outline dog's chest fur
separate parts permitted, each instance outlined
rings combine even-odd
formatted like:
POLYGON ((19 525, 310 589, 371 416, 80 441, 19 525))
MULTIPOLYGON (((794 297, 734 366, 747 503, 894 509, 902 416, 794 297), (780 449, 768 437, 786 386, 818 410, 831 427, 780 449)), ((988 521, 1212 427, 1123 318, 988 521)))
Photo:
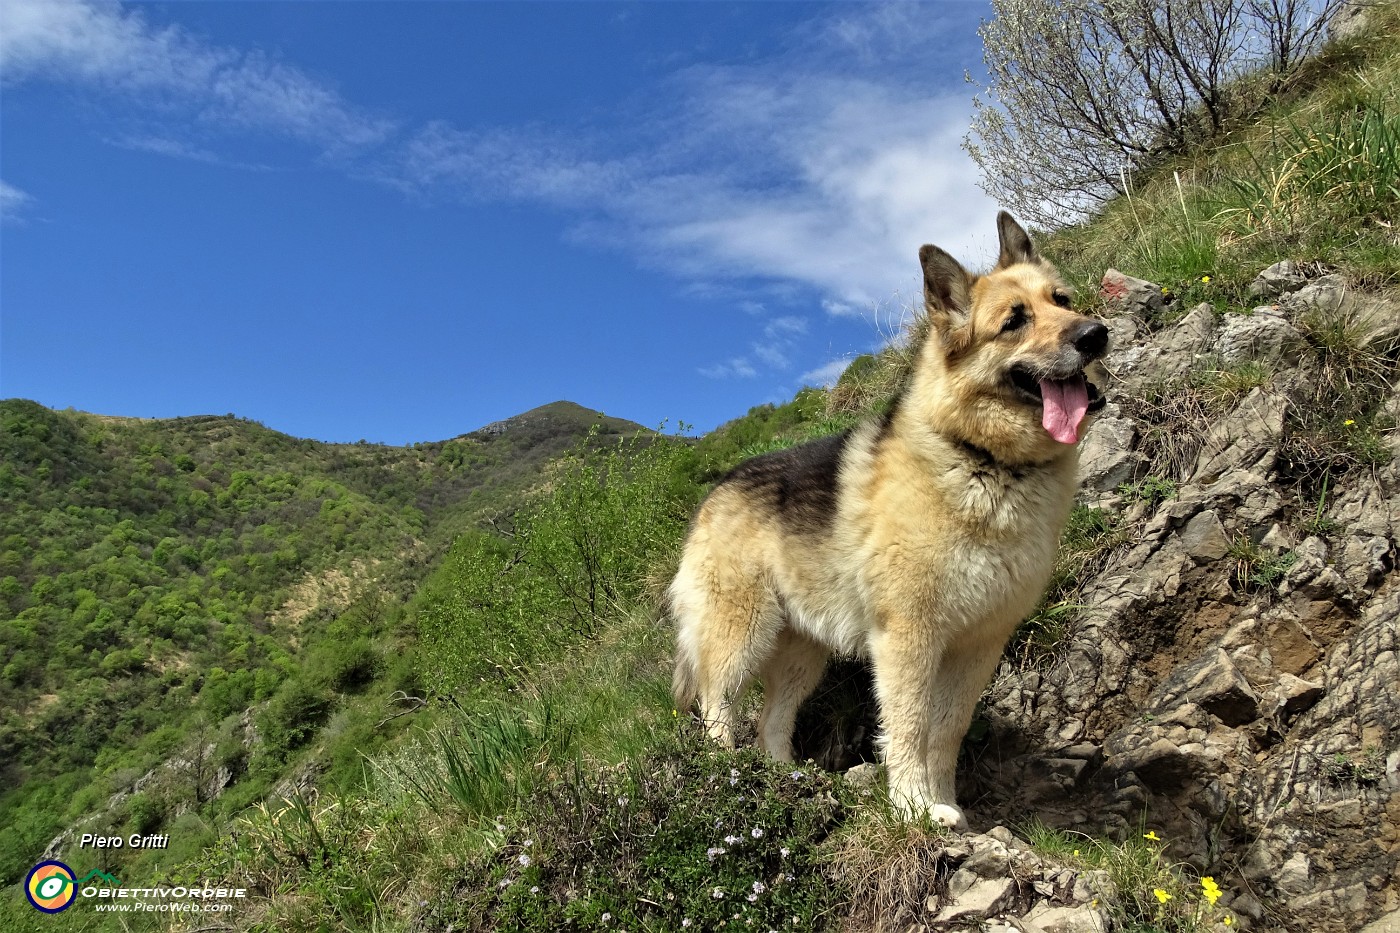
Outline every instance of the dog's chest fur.
POLYGON ((822 533, 789 541, 786 550, 801 549, 808 555, 789 562, 778 583, 798 625, 839 650, 861 652, 869 635, 889 613, 923 627, 940 640, 969 627, 988 639, 1002 639, 1034 608, 1051 570, 1059 534, 1072 500, 1075 468, 1073 457, 1039 466, 1009 467, 982 451, 945 441, 917 453, 906 444, 884 441, 870 432, 858 432, 844 450, 836 499, 838 519, 822 533))

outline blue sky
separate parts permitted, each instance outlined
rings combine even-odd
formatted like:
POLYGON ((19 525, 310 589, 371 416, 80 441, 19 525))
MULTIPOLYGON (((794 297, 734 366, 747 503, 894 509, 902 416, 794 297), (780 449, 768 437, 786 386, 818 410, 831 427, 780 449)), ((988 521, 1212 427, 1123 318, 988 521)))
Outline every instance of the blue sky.
POLYGON ((994 211, 960 145, 972 108, 964 71, 980 72, 982 3, 242 2, 116 4, 48 0, 0 0, 0 395, 107 414, 153 417, 233 412, 301 437, 403 443, 445 438, 560 398, 653 426, 686 421, 700 431, 833 377, 845 361, 888 340, 918 293, 917 247, 934 241, 976 266, 994 254, 994 211))

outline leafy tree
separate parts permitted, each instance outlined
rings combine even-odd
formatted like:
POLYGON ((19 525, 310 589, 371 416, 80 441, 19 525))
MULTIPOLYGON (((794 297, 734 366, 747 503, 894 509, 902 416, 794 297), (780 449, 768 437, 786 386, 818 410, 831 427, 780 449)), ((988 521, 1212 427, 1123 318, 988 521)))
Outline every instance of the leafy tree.
POLYGON ((976 114, 964 146, 983 171, 983 188, 1003 205, 1047 229, 1059 226, 1124 191, 1132 172, 1198 141, 1218 136, 1234 118, 1251 112, 1280 87, 1322 39, 1327 21, 1343 0, 992 0, 994 17, 980 27, 990 85, 975 100, 976 114))

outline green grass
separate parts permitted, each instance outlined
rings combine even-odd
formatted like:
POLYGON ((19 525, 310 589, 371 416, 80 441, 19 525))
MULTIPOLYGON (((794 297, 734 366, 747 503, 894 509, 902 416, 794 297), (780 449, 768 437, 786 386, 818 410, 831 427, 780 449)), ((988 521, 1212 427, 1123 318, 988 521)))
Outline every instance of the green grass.
POLYGON ((1248 285, 1258 271, 1283 257, 1335 266, 1357 279, 1377 284, 1400 282, 1400 244, 1393 232, 1400 192, 1400 16, 1393 4, 1376 8, 1372 34, 1328 48, 1255 123, 1235 128, 1210 148, 1180 156, 1135 182, 1130 194, 1110 204, 1092 220, 1057 232, 1042 243, 1046 253, 1060 264, 1084 297, 1096 295, 1103 270, 1110 267, 1159 283, 1178 299, 1160 323, 1167 323, 1199 301, 1249 308, 1248 285))
POLYGON ((1158 838, 1155 831, 1138 832, 1121 841, 1084 833, 1052 829, 1035 819, 1019 830, 1036 851, 1052 859, 1087 870, 1104 872, 1115 895, 1101 903, 1115 922, 1115 929, 1140 933, 1204 933, 1223 921, 1233 925, 1234 919, 1229 909, 1211 903, 1218 888, 1212 876, 1198 877, 1188 867, 1171 862, 1165 854, 1166 840, 1158 838))
POLYGON ((1231 563, 1231 579, 1236 588, 1246 592, 1267 591, 1275 589, 1288 571, 1297 560, 1297 554, 1291 551, 1278 553, 1254 543, 1248 536, 1241 536, 1232 541, 1228 547, 1226 557, 1231 563))
POLYGON ((427 908, 434 924, 448 922, 464 930, 535 930, 616 925, 620 929, 716 929, 728 923, 764 929, 786 924, 812 930, 844 902, 843 892, 826 878, 823 842, 843 816, 842 785, 817 769, 778 764, 754 749, 722 753, 696 730, 686 729, 661 739, 649 753, 618 768, 576 771, 546 787, 503 823, 496 846, 469 862, 456 889, 427 908))

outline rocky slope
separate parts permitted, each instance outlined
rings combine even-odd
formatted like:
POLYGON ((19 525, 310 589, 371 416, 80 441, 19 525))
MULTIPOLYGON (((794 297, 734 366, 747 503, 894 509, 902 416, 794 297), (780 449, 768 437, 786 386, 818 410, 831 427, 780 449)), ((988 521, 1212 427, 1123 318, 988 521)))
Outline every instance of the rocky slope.
MULTIPOLYGON (((1024 826, 1032 817, 1054 827, 1131 839, 1151 831, 1164 840, 1164 855, 1218 881, 1238 930, 1353 931, 1396 922, 1400 899, 1400 574, 1395 573, 1400 516, 1400 441, 1393 427, 1400 402, 1393 385, 1400 307, 1392 298, 1354 292, 1341 277, 1281 264, 1263 273, 1252 289, 1263 303, 1249 313, 1218 315, 1206 304, 1158 330, 1148 324, 1162 315, 1162 289, 1110 272, 1103 285, 1115 338, 1109 364, 1118 381, 1113 404, 1089 432, 1082 454, 1085 499, 1114 517, 1123 542, 1081 583, 1068 636, 1040 664, 1004 664, 986 699, 991 732, 959 790, 977 824, 1024 826), (1313 390, 1341 351, 1364 366, 1348 383, 1379 375, 1380 406, 1337 421, 1339 429, 1371 426, 1381 447, 1366 458, 1326 460, 1320 478, 1302 460, 1300 437, 1325 406, 1343 404, 1313 390), (1200 375, 1248 373, 1237 399, 1201 390, 1217 383, 1200 375)), ((1003 910, 980 915, 1009 922, 1003 910)))

